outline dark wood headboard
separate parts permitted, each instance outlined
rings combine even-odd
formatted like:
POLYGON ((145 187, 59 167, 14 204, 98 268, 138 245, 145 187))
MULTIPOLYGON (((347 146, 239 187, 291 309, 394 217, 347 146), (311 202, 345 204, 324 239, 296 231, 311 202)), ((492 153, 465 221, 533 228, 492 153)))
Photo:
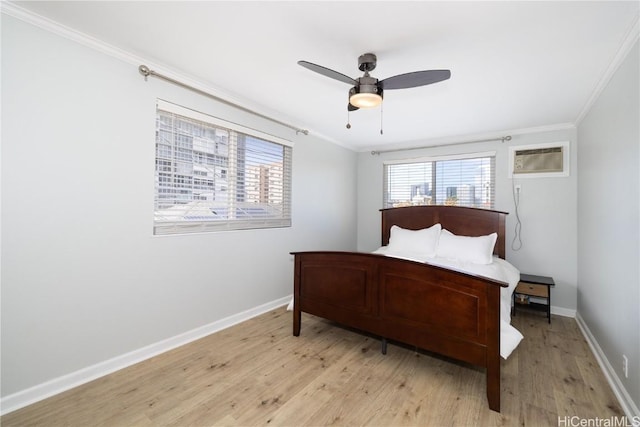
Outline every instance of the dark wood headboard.
POLYGON ((382 245, 388 245, 390 230, 393 225, 408 229, 416 230, 426 228, 438 223, 444 228, 457 235, 474 236, 482 236, 496 232, 498 236, 493 253, 504 259, 506 255, 505 240, 505 226, 507 213, 498 211, 475 208, 437 205, 438 206, 416 206, 382 209, 382 245))

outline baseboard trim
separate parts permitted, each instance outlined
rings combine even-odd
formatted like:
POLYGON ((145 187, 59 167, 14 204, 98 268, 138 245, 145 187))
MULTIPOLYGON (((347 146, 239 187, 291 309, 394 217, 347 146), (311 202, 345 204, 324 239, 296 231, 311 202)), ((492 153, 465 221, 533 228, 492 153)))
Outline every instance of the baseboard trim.
POLYGON ((598 343, 579 313, 577 313, 575 317, 578 325, 593 353, 606 378, 621 406, 628 420, 640 420, 640 411, 629 394, 598 343))
POLYGON ((551 314, 567 317, 575 318, 576 316, 576 310, 574 309, 568 309, 563 307, 553 306, 552 304, 551 309, 551 314))
POLYGON ((284 297, 225 318, 136 350, 79 370, 7 396, 0 399, 0 415, 6 414, 109 374, 199 339, 247 320, 289 303, 293 296, 284 297))

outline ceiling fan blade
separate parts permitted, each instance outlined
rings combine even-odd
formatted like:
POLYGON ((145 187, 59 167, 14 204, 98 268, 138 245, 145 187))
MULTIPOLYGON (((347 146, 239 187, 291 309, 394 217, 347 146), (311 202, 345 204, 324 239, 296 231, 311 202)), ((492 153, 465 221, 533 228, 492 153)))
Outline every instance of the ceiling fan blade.
POLYGON ((449 79, 451 75, 450 70, 427 70, 423 71, 420 71, 397 75, 382 80, 378 83, 384 90, 388 90, 409 88, 427 85, 449 79))
POLYGON ((327 77, 347 83, 353 85, 357 85, 357 81, 345 75, 338 72, 319 65, 315 64, 305 61, 298 61, 298 64, 310 70, 318 73, 327 77))
POLYGON ((348 103, 348 108, 347 106, 348 111, 354 111, 359 110, 359 107, 357 107, 353 105, 350 103, 348 103))

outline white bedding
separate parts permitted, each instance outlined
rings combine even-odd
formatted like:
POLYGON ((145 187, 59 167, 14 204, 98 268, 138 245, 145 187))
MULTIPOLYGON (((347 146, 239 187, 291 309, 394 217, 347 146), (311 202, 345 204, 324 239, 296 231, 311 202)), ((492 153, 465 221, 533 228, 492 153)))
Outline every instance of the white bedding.
POLYGON ((488 264, 479 264, 436 257, 432 258, 425 257, 412 253, 391 252, 385 245, 372 253, 421 262, 487 277, 496 280, 508 283, 509 287, 501 289, 501 297, 500 354, 505 360, 518 345, 523 338, 523 336, 516 328, 511 325, 511 301, 512 295, 520 279, 520 272, 512 265, 508 262, 498 257, 494 257, 492 263, 488 264))

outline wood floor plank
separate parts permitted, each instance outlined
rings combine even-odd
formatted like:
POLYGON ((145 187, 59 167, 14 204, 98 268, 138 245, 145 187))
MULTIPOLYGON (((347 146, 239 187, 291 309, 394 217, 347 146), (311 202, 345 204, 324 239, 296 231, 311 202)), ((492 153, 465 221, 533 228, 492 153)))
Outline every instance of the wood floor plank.
POLYGON ((551 325, 537 313, 518 312, 512 323, 526 336, 509 359, 501 363, 501 413, 488 410, 484 370, 397 343, 390 343, 387 355, 381 355, 378 339, 303 313, 301 336, 292 337, 292 314, 278 309, 53 397, 5 415, 0 420, 1 426, 249 426, 258 425, 281 426, 354 425, 375 426, 476 425, 484 426, 539 425, 557 425, 558 417, 567 415, 603 419, 623 414, 574 319, 553 316, 551 325))
POLYGON ((273 416, 267 420, 270 424, 277 425, 303 425, 310 423, 318 409, 324 405, 345 386, 345 385, 359 371, 351 367, 355 364, 354 359, 360 360, 361 355, 357 352, 357 348, 362 349, 362 343, 355 343, 356 349, 353 351, 345 352, 341 358, 331 365, 321 374, 312 379, 291 399, 287 401, 284 405, 274 412, 273 416))
POLYGON ((615 397, 610 391, 608 386, 599 366, 593 357, 588 356, 582 357, 576 357, 576 363, 583 379, 585 388, 588 392, 589 399, 594 409, 594 413, 604 413, 611 411, 617 416, 624 416, 615 397))
POLYGON ((324 425, 338 423, 342 425, 355 425, 370 416, 375 407, 375 399, 383 390, 387 392, 404 386, 404 381, 397 376, 399 367, 398 360, 381 354, 379 350, 379 344, 375 342, 367 348, 366 354, 360 354, 363 361, 350 381, 346 384, 323 405, 317 411, 310 421, 324 425))

